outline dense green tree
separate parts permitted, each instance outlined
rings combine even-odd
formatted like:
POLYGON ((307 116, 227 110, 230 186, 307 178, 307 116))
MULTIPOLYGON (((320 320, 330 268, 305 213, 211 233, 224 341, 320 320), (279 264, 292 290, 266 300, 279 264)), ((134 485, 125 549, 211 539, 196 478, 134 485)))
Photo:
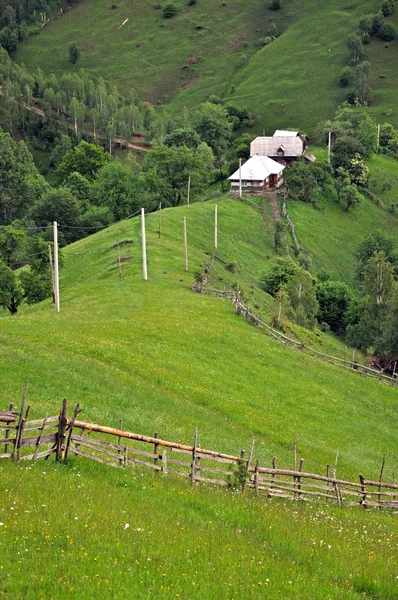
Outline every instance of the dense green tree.
POLYGON ((27 200, 27 182, 29 176, 38 174, 31 154, 23 141, 16 143, 9 134, 0 132, 0 162, 1 166, 0 173, 0 224, 9 224, 13 220, 22 216, 26 208, 27 200))
POLYGON ((99 170, 91 188, 91 199, 94 204, 107 207, 117 221, 134 213, 143 206, 143 188, 141 179, 133 171, 130 167, 115 161, 106 165, 99 170))
POLYGON ((348 66, 345 67, 344 66, 340 74, 339 81, 341 87, 346 87, 351 84, 353 76, 352 69, 348 66))
POLYGON ((364 34, 371 34, 372 32, 373 15, 367 14, 369 15, 363 15, 360 20, 359 25, 359 27, 364 34))
POLYGON ((56 173, 60 181, 64 181, 72 172, 77 172, 84 176, 90 180, 94 179, 96 172, 111 160, 110 156, 99 146, 95 144, 82 141, 75 147, 66 153, 58 167, 56 173))
POLYGON ((297 265, 291 258, 277 257, 273 265, 270 270, 262 275, 260 279, 260 284, 263 290, 275 297, 282 286, 286 286, 296 273, 298 269, 297 265))
POLYGON ((357 34, 353 33, 348 36, 347 42, 347 46, 350 54, 350 58, 351 62, 355 65, 359 63, 363 55, 363 47, 361 39, 357 34))
POLYGON ((79 220, 83 213, 82 206, 69 189, 65 187, 62 187, 52 190, 45 194, 39 202, 32 208, 31 215, 35 222, 39 226, 46 226, 56 220, 59 224, 64 238, 67 244, 74 241, 80 237, 80 232, 76 229, 80 224, 79 220))
POLYGON ((16 313, 23 298, 23 293, 18 279, 14 271, 0 260, 0 306, 7 309, 12 314, 16 313))
POLYGON ((233 125, 229 119, 228 113, 226 109, 219 105, 208 102, 201 105, 196 116, 196 124, 195 128, 201 139, 207 143, 211 147, 216 158, 219 158, 222 152, 231 138, 233 125))
POLYGON ((382 4, 381 5, 381 9, 382 15, 386 17, 392 14, 394 10, 394 0, 383 0, 382 4))
POLYGON ((396 252, 395 243, 393 239, 387 236, 382 231, 375 231, 375 232, 366 237, 359 245, 355 253, 356 261, 357 259, 356 276, 358 281, 362 282, 364 278, 365 269, 368 262, 375 254, 383 252, 386 260, 395 267, 398 263, 398 258, 396 252))
POLYGON ((73 65, 74 69, 78 61, 80 55, 80 51, 77 47, 75 42, 74 42, 70 45, 69 50, 69 62, 73 65))
POLYGON ((0 258, 7 266, 13 268, 21 266, 25 254, 25 250, 27 242, 27 236, 26 231, 18 228, 15 224, 12 224, 7 226, 0 226, 0 258))
POLYGON ((318 321, 327 323, 334 332, 344 332, 347 324, 347 316, 351 308, 354 301, 354 296, 352 291, 347 284, 340 281, 332 281, 328 280, 318 284, 316 290, 316 295, 319 306, 318 315, 318 321))
POLYGON ((344 185, 339 191, 339 199, 346 207, 347 212, 351 206, 353 209, 360 201, 360 195, 355 185, 344 185))
POLYGON ((353 137, 347 135, 343 135, 338 137, 334 143, 332 149, 333 154, 332 157, 332 164, 335 169, 342 167, 349 172, 352 158, 356 155, 362 156, 366 153, 360 142, 353 137))
POLYGON ((188 179, 190 176, 191 186, 191 200, 198 194, 211 179, 213 172, 213 155, 211 149, 203 142, 196 151, 185 146, 178 147, 174 146, 170 147, 154 145, 152 151, 146 155, 143 165, 143 170, 147 191, 150 199, 155 200, 156 204, 160 201, 167 206, 176 206, 184 202, 187 196, 188 179))
POLYGON ((197 149, 200 143, 200 138, 198 134, 194 129, 186 128, 178 128, 173 131, 164 138, 164 144, 169 147, 174 146, 184 146, 184 145, 193 149, 197 149))
POLYGON ((370 65, 369 61, 364 61, 358 65, 356 71, 356 91, 359 103, 363 106, 368 106, 371 102, 371 92, 368 81, 369 81, 370 65))
POLYGON ((396 37, 396 28, 394 24, 389 22, 388 23, 384 23, 380 29, 379 33, 379 37, 385 41, 391 41, 395 39, 396 37))
POLYGON ((294 312, 294 319, 297 324, 310 329, 314 327, 316 320, 316 315, 318 311, 318 303, 316 297, 316 290, 313 279, 307 271, 298 267, 295 273, 287 284, 287 288, 290 304, 294 312))

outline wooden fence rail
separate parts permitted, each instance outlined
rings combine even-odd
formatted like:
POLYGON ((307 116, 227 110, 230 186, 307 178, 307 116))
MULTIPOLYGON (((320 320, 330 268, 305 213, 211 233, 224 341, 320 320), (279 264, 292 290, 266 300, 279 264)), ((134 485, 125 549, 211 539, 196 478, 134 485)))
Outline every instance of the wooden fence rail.
POLYGON ((316 350, 299 341, 292 339, 263 321, 251 311, 250 307, 246 306, 242 303, 240 293, 226 290, 213 290, 200 285, 194 284, 192 287, 192 291, 205 295, 213 296, 232 301, 236 308, 237 313, 241 315, 247 320, 251 322, 270 336, 287 346, 291 347, 313 357, 318 358, 335 366, 347 369, 357 374, 376 379, 380 382, 386 383, 392 386, 398 386, 398 374, 394 372, 393 376, 387 375, 381 371, 363 364, 333 356, 316 350))
MULTIPOLYGON (((126 431, 122 429, 76 420, 81 408, 77 405, 71 418, 67 418, 67 404, 65 399, 59 415, 28 421, 29 407, 24 410, 25 399, 18 414, 11 405, 7 411, 0 411, 0 430, 5 432, 4 438, 0 436, 0 445, 5 449, 0 458, 14 458, 18 460, 35 460, 56 454, 58 460, 66 461, 71 454, 115 467, 141 466, 164 474, 169 473, 189 479, 192 484, 206 483, 243 490, 252 490, 257 495, 304 501, 336 503, 340 506, 356 506, 388 508, 398 512, 398 484, 382 482, 381 478, 384 467, 384 459, 379 481, 368 480, 361 473, 357 482, 336 478, 335 472, 330 477, 328 465, 325 475, 303 471, 304 459, 300 460, 299 469, 278 469, 276 456, 272 461, 272 467, 261 466, 258 459, 253 465, 254 439, 247 460, 243 449, 238 456, 200 447, 196 428, 192 445, 184 444, 161 439, 157 433, 151 436, 126 431)), ((294 466, 296 466, 296 444, 294 444, 294 466)))

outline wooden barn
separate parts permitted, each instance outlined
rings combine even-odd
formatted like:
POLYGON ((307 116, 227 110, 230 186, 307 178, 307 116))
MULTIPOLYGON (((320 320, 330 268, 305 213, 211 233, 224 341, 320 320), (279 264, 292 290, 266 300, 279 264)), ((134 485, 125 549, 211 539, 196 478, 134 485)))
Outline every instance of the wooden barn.
POLYGON ((259 156, 257 155, 250 158, 234 173, 229 177, 232 192, 239 192, 239 183, 241 179, 242 192, 261 193, 270 188, 273 189, 280 187, 283 183, 283 178, 282 174, 285 166, 266 156, 259 156))
POLYGON ((266 156, 284 165, 289 166, 296 160, 301 157, 310 162, 314 162, 315 158, 308 150, 308 140, 307 136, 302 135, 298 132, 280 130, 276 130, 273 136, 269 137, 258 137, 250 144, 250 157, 257 155, 262 156, 266 156))

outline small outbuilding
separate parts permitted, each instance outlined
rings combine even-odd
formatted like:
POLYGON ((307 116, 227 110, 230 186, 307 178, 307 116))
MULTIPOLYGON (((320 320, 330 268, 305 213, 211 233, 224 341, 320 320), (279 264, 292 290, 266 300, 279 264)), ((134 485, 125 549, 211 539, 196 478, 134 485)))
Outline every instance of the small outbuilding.
POLYGON ((255 155, 250 158, 234 173, 229 177, 232 192, 239 192, 239 183, 241 180, 242 192, 261 193, 270 188, 279 188, 283 183, 283 171, 285 166, 266 156, 255 155))

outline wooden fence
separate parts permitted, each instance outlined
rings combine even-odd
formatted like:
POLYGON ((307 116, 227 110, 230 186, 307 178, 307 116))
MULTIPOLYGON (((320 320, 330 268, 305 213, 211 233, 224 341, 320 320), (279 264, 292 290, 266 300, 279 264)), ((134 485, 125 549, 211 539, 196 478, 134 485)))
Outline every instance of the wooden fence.
POLYGON ((186 478, 195 484, 206 483, 233 488, 269 498, 276 497, 295 500, 336 503, 340 506, 360 505, 366 507, 390 508, 395 512, 398 508, 398 484, 382 482, 384 460, 378 481, 368 480, 361 474, 357 483, 336 478, 336 465, 331 475, 328 464, 325 475, 303 472, 304 459, 300 460, 298 468, 296 462, 296 445, 294 445, 294 470, 277 468, 277 457, 273 458, 271 467, 261 466, 258 460, 254 462, 254 439, 247 458, 243 449, 237 456, 199 447, 197 429, 195 430, 193 446, 161 439, 157 433, 151 436, 125 431, 120 420, 118 429, 77 420, 80 409, 78 404, 71 417, 67 417, 67 403, 64 399, 60 415, 28 421, 29 407, 24 411, 25 390, 21 410, 16 412, 12 404, 7 411, 0 411, 0 430, 5 432, 4 437, 0 437, 0 448, 4 445, 4 452, 0 454, 0 458, 13 458, 17 460, 34 460, 55 454, 58 460, 65 461, 72 455, 89 459, 114 467, 141 466, 164 474, 169 473, 186 478))
POLYGON ((202 294, 230 300, 234 303, 237 313, 241 315, 247 320, 251 322, 270 336, 282 343, 313 357, 318 358, 335 366, 347 369, 357 374, 376 379, 380 382, 386 383, 392 386, 398 386, 398 374, 395 369, 392 376, 386 375, 383 371, 358 363, 323 353, 316 350, 299 341, 293 339, 285 335, 280 331, 270 326, 253 313, 250 307, 246 306, 242 303, 240 293, 226 290, 214 290, 202 285, 193 284, 192 291, 202 294))

